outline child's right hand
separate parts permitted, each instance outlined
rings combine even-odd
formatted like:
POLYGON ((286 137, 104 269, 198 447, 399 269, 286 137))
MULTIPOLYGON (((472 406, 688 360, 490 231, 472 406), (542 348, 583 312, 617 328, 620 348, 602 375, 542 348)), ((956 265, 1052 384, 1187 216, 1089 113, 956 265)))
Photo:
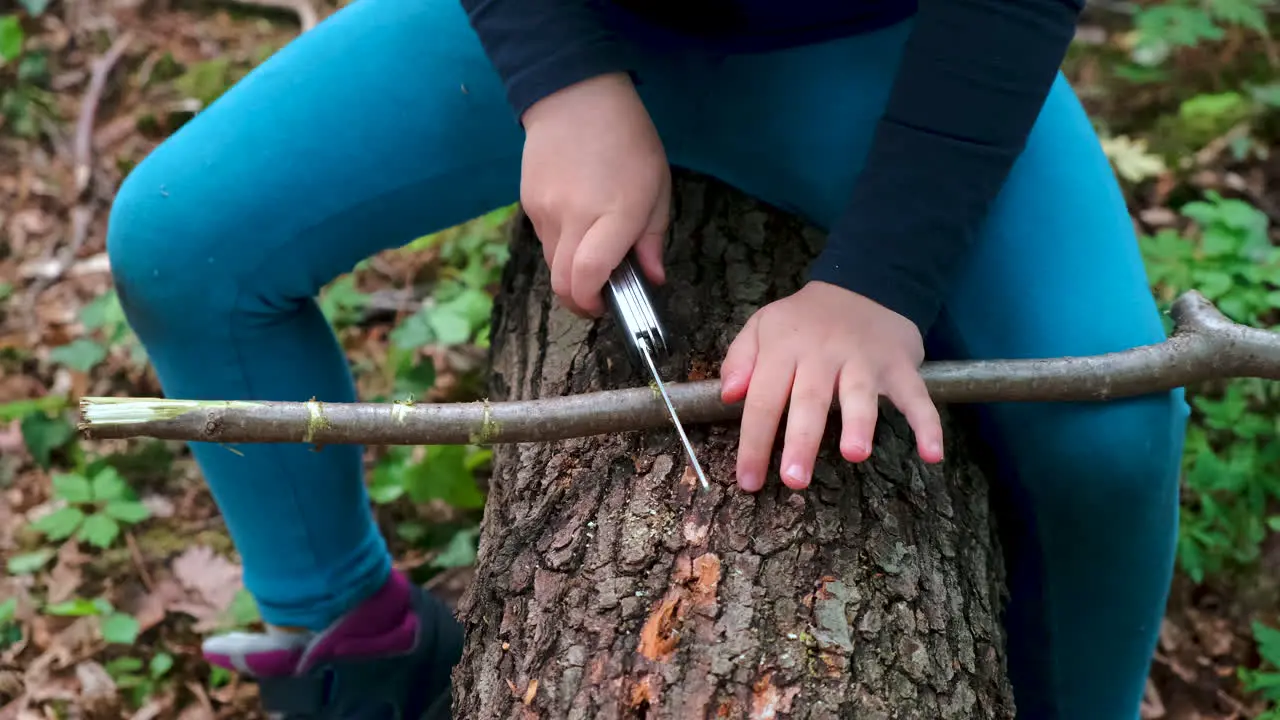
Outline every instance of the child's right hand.
POLYGON ((601 292, 609 277, 634 245, 641 270, 653 283, 663 283, 662 250, 669 219, 671 179, 664 148, 645 107, 626 73, 615 73, 584 80, 548 96, 531 106, 521 117, 526 130, 521 187, 521 203, 543 245, 544 257, 550 268, 553 291, 568 308, 583 316, 599 316, 605 308, 601 292))

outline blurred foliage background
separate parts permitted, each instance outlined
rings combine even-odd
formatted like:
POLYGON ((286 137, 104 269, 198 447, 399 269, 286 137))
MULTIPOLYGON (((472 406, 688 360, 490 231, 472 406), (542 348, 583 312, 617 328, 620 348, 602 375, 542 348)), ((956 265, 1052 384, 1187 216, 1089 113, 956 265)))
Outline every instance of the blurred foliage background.
MULTIPOLYGON (((241 588, 235 555, 210 498, 181 443, 84 441, 74 434, 75 403, 82 395, 160 395, 160 390, 113 294, 103 244, 106 215, 118 183, 151 148, 309 24, 343 4, 292 0, 21 0, 0 3, 0 717, 251 717, 254 689, 201 662, 196 651, 205 634, 258 623, 254 602, 241 588)), ((1280 322, 1280 167, 1271 151, 1280 135, 1280 53, 1272 37, 1280 8, 1275 0, 1096 0, 1089 5, 1064 68, 1089 111, 1126 192, 1156 297, 1165 305, 1184 290, 1199 289, 1236 321, 1275 330, 1280 322)), ((1179 568, 1144 709, 1145 718, 1280 718, 1280 389, 1272 382, 1233 380, 1188 388, 1195 413, 1185 453, 1179 568)), ((506 254, 503 228, 515 208, 509 207, 369 259, 325 289, 321 303, 347 349, 364 399, 462 401, 481 396, 492 297, 506 254)), ((392 542, 399 565, 447 597, 457 598, 469 578, 487 479, 489 450, 472 446, 368 449, 369 485, 377 517, 392 542)))

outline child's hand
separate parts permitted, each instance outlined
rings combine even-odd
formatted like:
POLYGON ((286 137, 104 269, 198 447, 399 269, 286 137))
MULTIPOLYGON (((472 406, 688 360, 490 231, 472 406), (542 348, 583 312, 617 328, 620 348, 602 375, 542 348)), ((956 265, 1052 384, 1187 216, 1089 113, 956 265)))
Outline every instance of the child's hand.
POLYGON ((582 316, 598 316, 604 309, 601 292, 610 275, 634 245, 642 271, 653 283, 663 283, 662 249, 669 218, 671 182, 669 166, 659 136, 628 75, 619 73, 595 77, 558 91, 529 107, 522 119, 526 130, 521 189, 521 202, 542 243, 545 259, 551 270, 553 291, 568 308, 582 316))
POLYGON ((781 415, 790 400, 781 466, 784 484, 798 490, 808 486, 834 393, 838 393, 842 419, 841 454, 850 462, 861 462, 870 455, 880 395, 886 395, 905 416, 916 436, 919 455, 928 463, 942 460, 942 433, 940 419, 918 371, 924 355, 922 339, 916 326, 904 317, 860 295, 826 283, 812 281, 796 294, 761 308, 750 318, 729 348, 722 365, 722 399, 730 404, 745 399, 737 467, 738 484, 744 491, 755 492, 763 486, 781 415))

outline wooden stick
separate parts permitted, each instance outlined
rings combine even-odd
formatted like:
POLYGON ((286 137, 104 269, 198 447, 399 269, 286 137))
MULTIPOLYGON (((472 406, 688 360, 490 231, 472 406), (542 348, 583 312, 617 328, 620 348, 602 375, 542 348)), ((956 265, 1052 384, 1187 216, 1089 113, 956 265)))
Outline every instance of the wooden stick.
MULTIPOLYGON (((88 438, 152 437, 161 439, 229 443, 284 443, 413 445, 539 442, 664 427, 670 423, 663 403, 653 388, 641 387, 535 400, 436 404, 237 401, 88 397, 81 400, 81 432, 88 438)), ((939 403, 975 403, 1001 401, 1101 401, 1158 392, 1206 380, 1239 377, 1280 379, 1280 335, 1232 322, 1194 290, 1178 298, 1171 309, 1176 331, 1162 343, 1102 355, 1048 359, 927 362, 920 369, 932 398, 939 403)), ((742 406, 722 403, 718 379, 668 385, 672 400, 683 421, 690 424, 734 421, 741 417, 742 406)))

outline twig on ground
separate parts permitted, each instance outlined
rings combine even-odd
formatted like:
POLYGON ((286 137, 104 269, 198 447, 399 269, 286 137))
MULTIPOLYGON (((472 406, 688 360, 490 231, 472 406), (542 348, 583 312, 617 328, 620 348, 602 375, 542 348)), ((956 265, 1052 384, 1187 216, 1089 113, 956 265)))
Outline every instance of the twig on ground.
POLYGON ((95 212, 94 201, 86 192, 90 186, 93 174, 93 154, 92 142, 97 110, 109 76, 134 38, 133 33, 126 31, 117 38, 103 55, 92 62, 90 78, 82 100, 76 126, 73 148, 73 169, 77 202, 70 212, 71 230, 67 243, 53 255, 51 267, 32 282, 27 294, 30 300, 27 310, 30 328, 39 327, 35 319, 39 296, 62 276, 73 263, 88 237, 95 212))
POLYGON ((231 0, 232 2, 244 5, 281 9, 291 11, 298 17, 301 27, 301 32, 305 33, 315 27, 318 23, 318 15, 315 9, 308 0, 231 0))
MULTIPOLYGON (((82 398, 80 430, 88 439, 147 437, 162 439, 226 443, 284 443, 414 445, 537 442, 664 427, 670 422, 656 391, 643 387, 535 400, 434 404, 238 401, 92 397, 82 398)), ((932 398, 941 404, 1007 401, 1099 401, 1156 392, 1210 379, 1241 377, 1280 379, 1280 335, 1232 322, 1194 290, 1178 298, 1171 311, 1177 326, 1172 337, 1161 343, 1103 355, 1049 359, 928 362, 920 369, 932 398)), ((685 423, 716 423, 740 418, 742 406, 722 403, 718 379, 668 385, 670 396, 685 423)))
POLYGON ((141 552, 136 540, 131 532, 127 531, 124 534, 129 552, 135 568, 144 586, 148 592, 154 592, 155 586, 149 572, 146 567, 144 558, 141 552))
POLYGON ((92 175, 92 143, 97 111, 110 73, 128 48, 134 37, 131 32, 126 31, 116 39, 106 53, 92 63, 91 74, 85 94, 82 100, 76 126, 73 150, 74 156, 74 171, 77 193, 82 195, 89 186, 92 175))

